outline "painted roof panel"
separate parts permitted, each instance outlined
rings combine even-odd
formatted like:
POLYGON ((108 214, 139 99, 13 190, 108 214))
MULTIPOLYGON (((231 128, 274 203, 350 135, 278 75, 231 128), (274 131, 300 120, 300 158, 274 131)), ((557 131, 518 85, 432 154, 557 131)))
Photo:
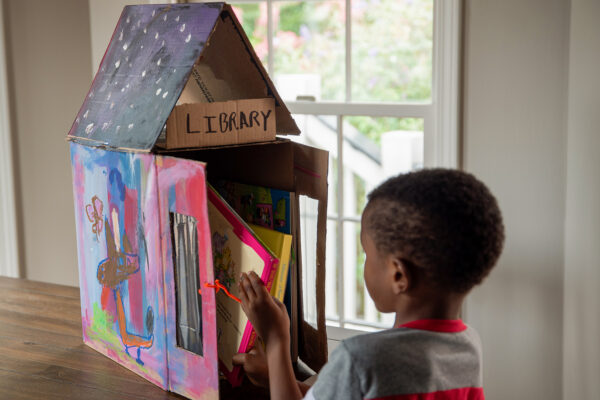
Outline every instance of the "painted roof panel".
POLYGON ((203 3, 198 4, 148 5, 126 6, 123 11, 90 90, 68 135, 99 145, 127 149, 151 150, 186 83, 192 68, 201 53, 223 7, 223 3, 203 3))

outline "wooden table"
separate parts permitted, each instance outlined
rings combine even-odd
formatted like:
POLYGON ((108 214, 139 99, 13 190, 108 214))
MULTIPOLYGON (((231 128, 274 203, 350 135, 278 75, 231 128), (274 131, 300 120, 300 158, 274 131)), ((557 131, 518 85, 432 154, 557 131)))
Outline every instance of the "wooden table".
POLYGON ((0 277, 0 399, 55 399, 59 400, 78 399, 124 400, 133 399, 182 399, 181 396, 166 392, 87 346, 82 341, 79 288, 8 278, 0 277))
MULTIPOLYGON (((10 278, 0 277, 0 399, 94 400, 165 399, 184 399, 178 395, 166 392, 101 354, 83 344, 80 311, 79 288, 10 278)), ((221 387, 221 399, 243 398, 260 399, 268 398, 266 391, 249 385, 245 379, 245 385, 239 388, 221 387)))

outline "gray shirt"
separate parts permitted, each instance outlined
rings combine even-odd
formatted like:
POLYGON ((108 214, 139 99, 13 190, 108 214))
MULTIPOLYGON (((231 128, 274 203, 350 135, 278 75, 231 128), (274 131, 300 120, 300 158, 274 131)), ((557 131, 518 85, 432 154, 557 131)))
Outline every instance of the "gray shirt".
MULTIPOLYGON (((358 336, 343 341, 332 354, 328 363, 323 367, 315 384, 307 394, 306 399, 375 399, 394 396, 419 399, 413 395, 439 392, 440 398, 449 399, 483 399, 481 364, 481 346, 479 338, 475 331, 458 320, 422 320, 407 324, 401 327, 358 336)), ((427 399, 439 398, 435 395, 427 399)))

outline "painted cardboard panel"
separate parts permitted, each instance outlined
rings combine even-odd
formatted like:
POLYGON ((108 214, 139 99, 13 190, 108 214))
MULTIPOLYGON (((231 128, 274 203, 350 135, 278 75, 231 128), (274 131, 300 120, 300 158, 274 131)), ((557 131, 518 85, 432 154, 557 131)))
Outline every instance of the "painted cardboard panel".
POLYGON ((173 108, 178 101, 201 103, 245 99, 274 98, 277 132, 281 134, 299 134, 298 128, 267 74, 230 7, 223 3, 199 3, 197 4, 139 5, 125 7, 88 93, 69 132, 68 139, 93 146, 148 151, 154 146, 173 108))
POLYGON ((223 3, 188 5, 184 4, 129 6, 125 7, 117 25, 95 78, 71 129, 69 135, 97 145, 136 149, 151 149, 189 77, 191 69, 201 53, 223 7, 223 3))
POLYGON ((154 383, 166 389, 168 380, 167 376, 164 296, 159 236, 159 224, 156 171, 153 155, 106 151, 70 143, 73 177, 75 210, 79 265, 83 337, 86 344, 154 383))
POLYGON ((183 349, 177 345, 176 323, 175 284, 173 257, 173 243, 170 229, 170 213, 176 213, 195 218, 197 225, 197 255, 200 283, 202 287, 207 282, 212 283, 214 279, 210 232, 208 221, 205 169, 202 163, 170 157, 156 156, 157 165, 160 213, 162 259, 164 264, 164 276, 166 312, 166 337, 168 351, 169 389, 193 399, 205 399, 218 398, 218 365, 215 291, 211 290, 202 290, 202 325, 203 357, 183 349))

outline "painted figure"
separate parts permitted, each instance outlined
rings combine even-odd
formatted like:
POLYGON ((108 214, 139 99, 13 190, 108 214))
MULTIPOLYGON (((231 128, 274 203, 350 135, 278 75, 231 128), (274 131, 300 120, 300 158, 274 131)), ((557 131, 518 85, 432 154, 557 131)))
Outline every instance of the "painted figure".
POLYGON ((98 264, 97 279, 102 286, 112 291, 115 301, 118 320, 117 321, 122 341, 125 347, 125 351, 129 356, 129 347, 137 348, 137 353, 136 362, 141 365, 144 364, 140 357, 141 348, 149 348, 153 345, 154 336, 153 332, 154 322, 153 308, 149 306, 146 311, 145 324, 149 334, 145 336, 131 333, 127 329, 127 320, 123 305, 122 293, 123 287, 123 283, 133 275, 139 271, 139 263, 137 254, 133 253, 130 242, 125 231, 122 238, 122 248, 119 227, 118 216, 117 212, 113 208, 112 213, 112 229, 108 219, 105 219, 105 230, 107 253, 107 257, 98 264))

